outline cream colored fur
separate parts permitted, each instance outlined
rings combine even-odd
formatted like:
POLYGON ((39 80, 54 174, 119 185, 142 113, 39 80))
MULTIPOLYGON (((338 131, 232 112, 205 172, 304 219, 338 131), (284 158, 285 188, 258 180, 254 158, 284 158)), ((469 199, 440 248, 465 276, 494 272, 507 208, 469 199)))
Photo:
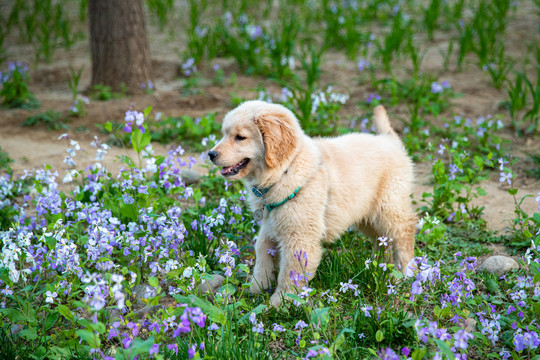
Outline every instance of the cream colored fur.
POLYGON ((227 114, 223 122, 223 138, 213 149, 214 163, 221 167, 228 167, 249 159, 247 166, 237 174, 227 179, 243 179, 249 193, 248 201, 253 211, 263 208, 265 204, 281 202, 301 186, 296 197, 270 212, 265 209, 255 246, 256 262, 253 272, 251 292, 257 293, 270 286, 275 279, 274 268, 274 259, 267 251, 272 248, 279 249, 279 271, 276 289, 269 301, 276 307, 281 303, 282 294, 295 291, 290 276, 291 272, 314 274, 321 260, 323 242, 332 241, 353 225, 373 239, 379 236, 387 236, 393 239, 394 262, 403 269, 414 256, 414 238, 416 217, 412 209, 410 197, 413 181, 413 166, 400 140, 392 129, 383 106, 375 107, 375 124, 377 135, 363 134, 350 134, 334 138, 311 138, 304 134, 292 112, 282 106, 259 101, 247 101, 227 114), (257 197, 251 192, 252 186, 270 189, 263 198, 257 197), (307 267, 294 256, 301 250, 308 256, 307 267))

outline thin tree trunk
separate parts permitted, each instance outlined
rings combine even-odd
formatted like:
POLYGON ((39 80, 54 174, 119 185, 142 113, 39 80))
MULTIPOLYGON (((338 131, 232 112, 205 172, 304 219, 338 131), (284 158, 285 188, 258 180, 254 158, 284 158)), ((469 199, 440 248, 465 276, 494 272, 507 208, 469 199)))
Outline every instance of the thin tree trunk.
POLYGON ((89 11, 92 63, 92 86, 99 84, 110 86, 113 91, 119 91, 124 89, 131 94, 145 91, 143 87, 153 82, 150 52, 146 35, 143 7, 142 0, 89 0, 89 11))

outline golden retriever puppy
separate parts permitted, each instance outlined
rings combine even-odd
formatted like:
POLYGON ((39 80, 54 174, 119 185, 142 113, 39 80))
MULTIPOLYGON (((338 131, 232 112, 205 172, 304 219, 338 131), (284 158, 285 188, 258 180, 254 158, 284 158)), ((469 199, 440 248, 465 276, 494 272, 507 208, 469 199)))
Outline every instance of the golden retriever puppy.
POLYGON ((243 179, 249 191, 248 201, 256 219, 261 221, 261 227, 255 243, 256 259, 250 291, 255 294, 269 287, 275 278, 272 250, 279 250, 279 271, 276 289, 270 299, 271 305, 278 306, 284 293, 289 293, 302 286, 297 276, 303 274, 314 275, 322 256, 322 243, 334 240, 353 225, 374 240, 380 236, 391 237, 395 263, 403 270, 414 256, 414 240, 416 217, 412 209, 410 197, 413 181, 413 166, 400 140, 390 125, 385 109, 381 105, 375 108, 374 121, 377 135, 355 133, 333 138, 311 138, 304 134, 294 114, 284 106, 258 101, 247 101, 228 113, 223 120, 223 138, 208 154, 212 162, 221 168, 221 174, 228 180, 243 179))

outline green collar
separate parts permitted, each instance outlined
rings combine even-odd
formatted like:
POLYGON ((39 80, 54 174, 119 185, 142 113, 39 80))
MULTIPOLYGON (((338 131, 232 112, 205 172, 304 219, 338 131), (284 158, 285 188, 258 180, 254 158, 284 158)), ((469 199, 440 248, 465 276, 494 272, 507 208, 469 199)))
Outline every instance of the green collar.
MULTIPOLYGON (((288 201, 293 199, 298 193, 301 188, 301 186, 295 190, 295 191, 282 201, 277 203, 269 204, 265 205, 266 209, 270 212, 276 208, 284 204, 288 201)), ((252 189, 253 193, 258 197, 262 197, 267 193, 270 188, 270 187, 262 189, 260 189, 253 185, 252 189)))

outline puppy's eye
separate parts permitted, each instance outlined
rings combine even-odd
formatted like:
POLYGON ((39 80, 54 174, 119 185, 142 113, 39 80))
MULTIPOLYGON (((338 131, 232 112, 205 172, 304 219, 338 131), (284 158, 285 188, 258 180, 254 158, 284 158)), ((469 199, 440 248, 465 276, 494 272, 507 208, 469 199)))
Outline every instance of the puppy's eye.
POLYGON ((235 137, 235 141, 242 141, 246 139, 246 137, 240 135, 236 135, 235 137))

